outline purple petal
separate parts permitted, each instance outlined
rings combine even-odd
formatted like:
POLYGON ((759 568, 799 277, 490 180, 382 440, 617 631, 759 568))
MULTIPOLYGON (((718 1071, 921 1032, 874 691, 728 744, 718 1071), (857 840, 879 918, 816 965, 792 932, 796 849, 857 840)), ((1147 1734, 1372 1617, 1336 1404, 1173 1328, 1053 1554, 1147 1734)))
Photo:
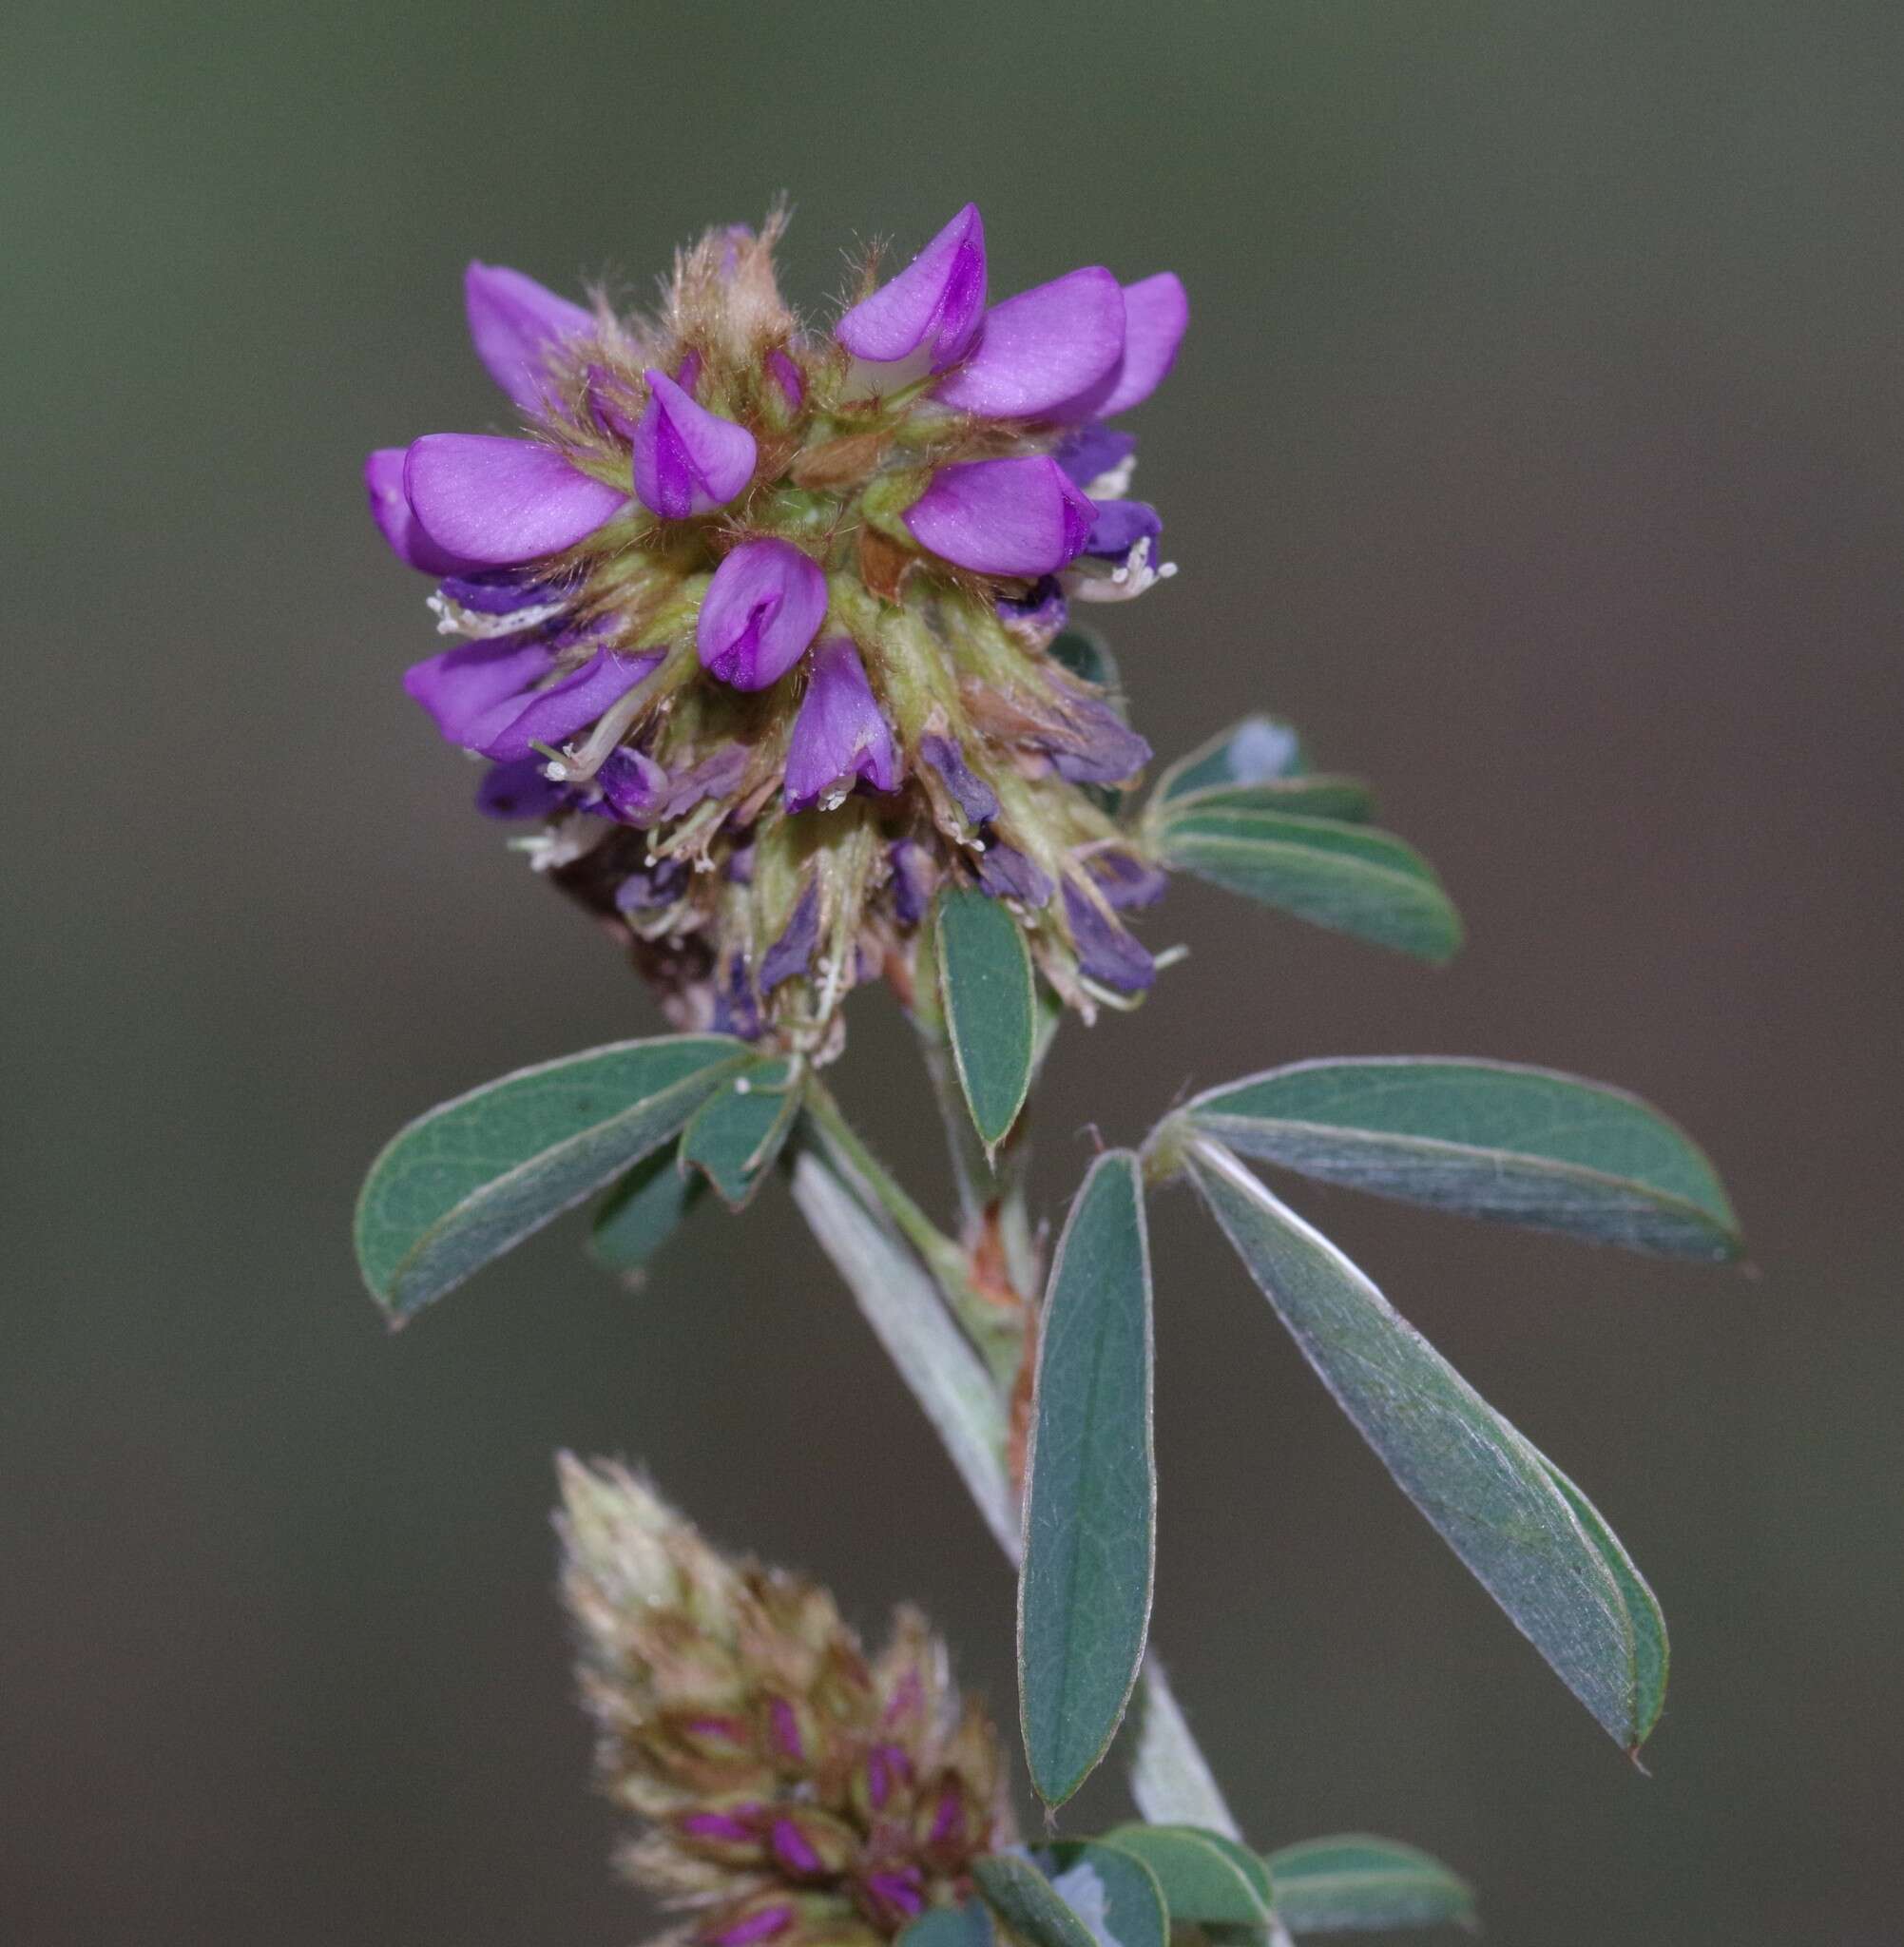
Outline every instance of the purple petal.
POLYGON ((757 1910, 732 1924, 707 1937, 713 1947, 753 1947, 755 1943, 770 1938, 791 1925, 795 1917, 795 1910, 791 1904, 779 1904, 757 1910))
POLYGON ((487 773, 476 792, 475 807, 486 816, 501 819, 547 819, 574 801, 571 789, 548 778, 543 759, 532 757, 492 766, 487 773))
POLYGON ((665 820, 681 818, 707 798, 727 796, 739 787, 749 764, 746 749, 738 743, 723 747, 673 778, 661 814, 665 820))
POLYGON ((770 1844, 777 1860, 788 1871, 797 1875, 812 1876, 823 1872, 824 1866, 819 1855, 795 1821, 783 1817, 774 1821, 771 1829, 770 1844))
POLYGON ((680 1820, 680 1829, 686 1837, 740 1843, 751 1843, 758 1836, 750 1824, 727 1813, 713 1811, 702 1811, 688 1814, 680 1820))
POLYGON ((1123 467, 1135 453, 1137 443, 1135 434, 1114 430, 1093 420, 1076 429, 1060 443, 1053 455, 1071 480, 1082 489, 1088 489, 1092 482, 1123 467))
POLYGON ((610 706, 657 669, 664 659, 664 651, 625 656, 604 646, 578 670, 551 687, 536 693, 521 710, 498 722, 495 713, 471 728, 471 738, 486 756, 503 761, 529 756, 537 742, 553 746, 597 720, 610 706))
POLYGON ((1054 889, 1050 877, 1022 852, 1005 843, 993 842, 975 859, 981 890, 995 898, 1014 897, 1035 910, 1048 903, 1054 889))
POLYGON ((644 373, 650 397, 633 434, 633 480, 637 495, 649 510, 664 518, 678 519, 713 511, 736 498, 751 480, 758 453, 753 435, 744 428, 700 406, 681 385, 657 369, 644 373))
POLYGON ((1159 901, 1166 893, 1169 879, 1164 871, 1130 854, 1114 851, 1093 853, 1085 862, 1087 871, 1108 903, 1119 910, 1149 907, 1159 901))
POLYGON ((984 573, 1034 576, 1054 572, 1071 561, 1086 544, 1096 511, 1051 457, 1037 456, 975 461, 940 468, 923 496, 903 515, 907 526, 923 546, 953 563, 984 573))
POLYGON ((467 743, 470 728, 505 701, 518 698, 553 666, 554 649, 545 639, 516 635, 460 645, 411 666, 402 678, 405 691, 430 713, 443 737, 453 743, 467 743))
POLYGON ((1130 779, 1148 762, 1153 752, 1145 740, 1128 727, 1109 705, 1098 698, 1077 696, 1066 701, 1067 731, 1043 741, 1060 776, 1072 782, 1112 784, 1130 779))
POLYGON ((767 354, 764 363, 768 373, 778 385, 790 408, 798 410, 803 402, 805 395, 805 381, 798 365, 784 351, 775 350, 767 354))
POLYGON ((762 958, 759 983, 761 993, 770 993, 785 980, 807 974, 819 935, 819 896, 817 882, 810 882, 801 894, 786 927, 762 958))
POLYGON ((647 754, 622 747, 611 752, 595 773, 595 781, 603 793, 603 801, 609 814, 623 823, 644 827, 658 821, 659 809, 667 795, 668 781, 666 771, 647 754))
POLYGON ((925 916, 932 890, 932 875, 925 848, 911 840, 899 839, 889 848, 894 913, 902 925, 915 925, 925 916))
POLYGON ((784 799, 788 812, 800 812, 837 790, 842 795, 859 779, 880 792, 892 791, 901 776, 890 728, 875 697, 855 646, 843 637, 819 644, 814 651, 811 681, 791 735, 785 767, 784 799))
POLYGON ((1120 560, 1141 540, 1155 540, 1161 536, 1163 523, 1155 509, 1147 503, 1125 500, 1104 500, 1093 503, 1097 512, 1084 553, 1120 560))
POLYGON ((632 446, 640 421, 623 380, 602 365, 591 365, 588 370, 586 397, 589 415, 599 430, 609 437, 632 446))
POLYGON ((938 734, 928 734, 919 740, 919 756, 937 773, 970 822, 979 826, 999 816, 1000 802, 990 785, 971 770, 956 741, 938 734))
POLYGON ((1180 280, 1167 271, 1125 287, 1125 327, 1124 353, 1110 391, 1093 406, 1094 415, 1107 418, 1134 407, 1151 395, 1172 368, 1188 321, 1187 296, 1180 280))
POLYGON ((471 261, 465 273, 466 311, 475 352, 491 377, 518 407, 529 413, 546 412, 552 402, 548 367, 548 354, 565 340, 595 330, 594 316, 516 270, 471 261))
POLYGON ((1065 912, 1083 972, 1102 985, 1119 993, 1138 993, 1147 990, 1154 980, 1156 970, 1152 956, 1130 934, 1104 914, 1089 898, 1068 883, 1064 888, 1065 912))
POLYGON ((1125 344, 1125 299, 1109 270, 1089 266, 1021 294, 992 308, 986 316, 979 346, 964 365, 938 384, 935 395, 951 408, 990 417, 1037 417, 1099 386, 1116 368, 1125 344))
POLYGON ((760 1009, 743 955, 737 952, 730 954, 716 975, 711 1026, 714 1031, 732 1033, 747 1041, 758 1038, 762 1029, 760 1009))
POLYGON ((779 680, 799 658, 819 628, 828 603, 825 576, 810 557, 787 541, 770 538, 743 543, 727 555, 717 569, 703 600, 697 626, 697 644, 702 666, 719 679, 741 690, 761 690, 779 680))
POLYGON ((1053 575, 1039 577, 1023 597, 998 599, 993 606, 1001 621, 1031 632, 1041 638, 1048 638, 1063 628, 1068 618, 1068 607, 1062 583, 1053 575))
POLYGON ((901 1921, 915 1918, 924 1910, 925 1899, 918 1869, 911 1865, 895 1870, 875 1872, 868 1875, 864 1882, 867 1895, 890 1918, 901 1921))
POLYGON ((419 439, 409 448, 404 469, 404 489, 416 518, 432 540, 472 564, 506 567, 559 551, 587 537, 625 506, 626 495, 576 470, 560 453, 533 442, 488 435, 436 434, 419 439))
POLYGON ((843 316, 835 329, 835 337, 856 357, 875 363, 900 360, 924 348, 930 352, 932 372, 941 372, 965 355, 980 327, 986 292, 986 260, 982 220, 975 204, 968 204, 946 225, 907 268, 843 316))
POLYGON ((530 607, 541 607, 564 599, 567 591, 567 584, 540 580, 516 570, 498 570, 472 576, 447 576, 437 591, 455 606, 476 614, 504 615, 530 607))
POLYGON ((417 522, 404 489, 403 480, 407 448, 375 450, 366 457, 363 478, 372 515, 390 548, 408 566, 436 576, 452 575, 472 565, 435 544, 417 522))
POLYGON ((661 909, 672 904, 685 888, 690 878, 690 868, 683 860, 669 858, 638 871, 623 880, 613 896, 617 910, 625 915, 661 909))

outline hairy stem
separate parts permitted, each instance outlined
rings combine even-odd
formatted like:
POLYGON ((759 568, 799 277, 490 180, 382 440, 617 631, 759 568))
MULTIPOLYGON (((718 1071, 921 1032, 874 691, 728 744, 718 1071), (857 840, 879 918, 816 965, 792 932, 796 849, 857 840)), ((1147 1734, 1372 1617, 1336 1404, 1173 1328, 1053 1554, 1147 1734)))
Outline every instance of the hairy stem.
POLYGON ((976 1287, 968 1252, 937 1227, 851 1127, 829 1090, 816 1078, 811 1081, 806 1100, 809 1114, 831 1145, 835 1146, 931 1273, 966 1335, 1000 1386, 1009 1389, 1018 1376, 1022 1337, 1018 1320, 976 1287))

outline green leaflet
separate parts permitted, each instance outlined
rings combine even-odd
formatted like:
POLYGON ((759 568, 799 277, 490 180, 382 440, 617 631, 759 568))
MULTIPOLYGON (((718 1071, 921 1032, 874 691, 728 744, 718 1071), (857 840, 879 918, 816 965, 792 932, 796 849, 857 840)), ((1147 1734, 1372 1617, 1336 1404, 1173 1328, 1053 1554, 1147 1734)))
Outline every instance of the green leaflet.
POLYGON ((700 1169, 731 1208, 743 1207, 787 1139, 800 1107, 800 1077, 793 1061, 756 1061, 725 1079, 687 1124, 681 1140, 680 1160, 682 1170, 700 1169))
POLYGON ((1278 719, 1260 713, 1232 725, 1166 768, 1158 780, 1146 810, 1147 817, 1171 800, 1209 789, 1298 777, 1308 769, 1300 741, 1293 726, 1278 719))
POLYGON ((1359 1835, 1344 1835, 1298 1843, 1268 1855, 1279 1918, 1295 1934, 1375 1930, 1452 1922, 1472 1928, 1476 1920, 1473 1894, 1465 1882, 1425 1852, 1394 1841, 1359 1835))
POLYGON ((935 909, 935 947, 946 1024, 961 1086, 977 1132, 990 1154, 1004 1140, 1021 1110, 1034 1071, 1038 1029, 1033 972, 1029 949, 1017 921, 1004 904, 971 889, 949 889, 940 895, 935 909))
POLYGON ((1435 962, 1450 958, 1461 942, 1460 919, 1427 862, 1401 840, 1372 828, 1324 819, 1233 805, 1188 808, 1164 821, 1154 840, 1160 861, 1333 930, 1435 962))
POLYGON ((1152 1437, 1152 1340, 1151 1291, 1140 1166, 1128 1151, 1113 1151, 1095 1161, 1074 1202, 1053 1263, 1042 1321, 1026 1494, 1025 1552, 1018 1591, 1021 1722, 1033 1788, 1052 1807, 1069 1798, 1104 1755, 1125 1711, 1144 1654, 1154 1576, 1156 1487, 1152 1437))
POLYGON ((1073 1910, 1096 1919, 1114 1947, 1168 1947, 1171 1918, 1159 1879, 1139 1856, 1109 1841, 1086 1841, 1057 1844, 1041 1855, 1050 1870, 1052 1887, 1073 1910))
POLYGON ((726 1036, 694 1034, 616 1044, 520 1070, 435 1108, 399 1132, 374 1163, 358 1202, 355 1233, 359 1264, 374 1297, 400 1321, 674 1137, 721 1080, 749 1058, 745 1046, 726 1036))
MULTIPOLYGON (((1015 1936, 1031 1947, 1099 1947, 1094 1935, 1031 1860, 1010 1852, 977 1860, 972 1871, 984 1899, 1015 1936)), ((1120 1943, 1120 1947, 1136 1947, 1136 1943, 1120 1943)))
POLYGON ((1105 1837, 1111 1843, 1142 1860, 1152 1871, 1162 1889, 1171 1922, 1264 1928, 1270 1918, 1270 1874, 1259 1860, 1226 1838, 1186 1826, 1131 1824, 1118 1827, 1105 1837))
POLYGON ((996 1937, 989 1910, 981 1900, 971 1899, 957 1907, 931 1907, 897 1935, 898 1947, 992 1947, 996 1937))
POLYGON ((1600 1724, 1628 1751, 1638 1749, 1658 1719, 1664 1667, 1657 1611, 1634 1570, 1611 1567, 1598 1514, 1585 1521, 1548 1461, 1401 1318, 1357 1267, 1275 1198, 1221 1144, 1201 1136, 1188 1145, 1184 1166, 1228 1238, 1325 1384, 1409 1496, 1600 1724))
POLYGON ((1544 1455, 1535 1450, 1536 1457, 1566 1499, 1621 1591, 1633 1630, 1636 1717, 1649 1733, 1663 1710, 1669 1667, 1669 1647, 1664 1617, 1657 1598, 1617 1537, 1577 1486, 1544 1455))
POLYGON ((669 1146, 652 1152, 616 1183, 594 1213, 588 1249, 592 1257, 606 1269, 636 1282, 704 1193, 707 1182, 701 1175, 684 1176, 679 1166, 677 1148, 669 1146))
POLYGON ((1179 1112, 1238 1151, 1324 1180, 1460 1212, 1662 1253, 1721 1260, 1741 1247, 1733 1212, 1710 1162, 1682 1130, 1641 1100, 1624 1092, 1549 1070, 1478 1060, 1398 1057, 1313 1060, 1207 1091, 1179 1112))

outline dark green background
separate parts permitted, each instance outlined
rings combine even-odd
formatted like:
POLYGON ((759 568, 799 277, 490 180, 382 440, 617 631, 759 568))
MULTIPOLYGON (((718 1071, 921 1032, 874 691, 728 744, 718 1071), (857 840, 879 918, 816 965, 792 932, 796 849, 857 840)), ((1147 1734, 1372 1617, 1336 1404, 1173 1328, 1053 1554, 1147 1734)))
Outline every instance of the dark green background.
MULTIPOLYGON (((920 241, 967 197, 984 206, 998 293, 1087 261, 1183 274, 1196 314, 1178 375, 1139 421, 1181 578, 1110 622, 1143 725, 1165 753, 1259 704, 1297 718, 1326 758, 1367 768, 1460 896, 1474 944, 1438 975, 1189 888, 1149 930, 1195 950, 1139 1017, 1067 1034, 1042 1115, 1042 1190, 1054 1210, 1085 1166, 1087 1121, 1131 1138, 1181 1089, 1304 1053, 1424 1050, 1536 1060, 1625 1082, 1690 1123, 1725 1168, 1758 1253, 1747 1275, 1648 1263, 1308 1191, 1303 1199, 1473 1380, 1592 1492, 1657 1583, 1675 1629, 1675 1687, 1645 1781, 1619 1757, 1385 1481, 1185 1198, 1160 1204, 1161 1645, 1254 1838, 1362 1825, 1428 1843, 1475 1877, 1499 1942, 1892 1941, 1900 1932, 1900 1494, 1897 1134, 1900 14, 1893 4, 1091 6, 14 6, 5 26, 0 247, 10 975, 4 1012, 8 1322, 0 1380, 0 1934, 34 1943, 618 1943, 646 1918, 610 1880, 549 1587, 552 1450, 632 1454, 721 1536, 823 1573, 869 1626, 899 1596, 924 1599, 1009 1713, 1010 1583, 935 1449, 777 1192, 741 1222, 709 1221, 645 1295, 621 1295, 548 1235, 393 1341, 355 1282, 346 1222, 362 1166, 402 1118, 495 1071, 655 1024, 613 954, 466 810, 471 778, 396 685, 433 643, 418 584, 388 560, 360 506, 363 449, 505 416, 463 341, 457 276, 476 253, 567 286, 607 267, 644 282, 693 229, 796 198, 789 284, 818 310, 856 233, 920 241)), ((888 1008, 866 995, 840 1084, 918 1184, 939 1168, 921 1084, 888 1008)))

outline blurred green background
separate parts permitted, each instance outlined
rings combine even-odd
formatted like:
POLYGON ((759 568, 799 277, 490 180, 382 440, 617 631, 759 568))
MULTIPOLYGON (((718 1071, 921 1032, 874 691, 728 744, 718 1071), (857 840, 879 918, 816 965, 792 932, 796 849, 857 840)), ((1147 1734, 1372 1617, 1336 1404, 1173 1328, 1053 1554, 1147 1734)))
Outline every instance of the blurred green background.
MULTIPOLYGON (((1163 1553, 1156 1633, 1239 1812, 1261 1843, 1356 1825, 1424 1842, 1474 1877, 1499 1942, 1898 1941, 1904 1733, 1897 1136, 1900 118, 1904 22, 1894 5, 1400 4, 285 7, 15 0, 0 31, 7 686, 15 726, 6 1035, 7 1356, 0 1363, 0 1936, 27 1943, 618 1943, 648 1918, 610 1879, 551 1590, 550 1454, 562 1446, 636 1455, 719 1536, 825 1575, 867 1626, 911 1595, 952 1631, 966 1674, 1010 1712, 1010 1578, 782 1195, 700 1229, 640 1297, 617 1291, 549 1233, 393 1340, 356 1282, 347 1217, 362 1166, 400 1120, 480 1078, 657 1022, 617 958, 466 809, 471 778, 396 685, 433 643, 418 583, 389 560, 360 504, 364 449, 501 417, 462 334, 458 274, 474 254, 567 287, 606 269, 644 285, 680 238, 795 197, 788 283, 818 313, 856 234, 917 244, 968 197, 985 209, 998 294, 1084 261, 1183 274, 1196 316, 1177 376, 1138 421, 1181 578, 1108 622, 1143 725, 1166 755, 1254 706, 1292 716, 1331 762, 1367 770, 1458 895, 1473 944, 1438 975, 1188 887, 1147 931, 1195 949, 1141 1015, 1065 1036, 1043 1116, 1040 1190, 1055 1211, 1089 1155, 1086 1123, 1132 1138, 1183 1089, 1308 1053, 1424 1050, 1535 1060, 1626 1083, 1690 1124, 1725 1169, 1758 1254, 1746 1275, 1651 1263, 1307 1190, 1302 1199, 1484 1392, 1587 1486, 1657 1583, 1675 1630, 1675 1688, 1646 1780, 1628 1767, 1386 1481, 1185 1198, 1159 1205, 1163 1553)), ((900 1029, 869 994, 840 1085, 914 1183, 934 1183, 937 1134, 900 1029)))

